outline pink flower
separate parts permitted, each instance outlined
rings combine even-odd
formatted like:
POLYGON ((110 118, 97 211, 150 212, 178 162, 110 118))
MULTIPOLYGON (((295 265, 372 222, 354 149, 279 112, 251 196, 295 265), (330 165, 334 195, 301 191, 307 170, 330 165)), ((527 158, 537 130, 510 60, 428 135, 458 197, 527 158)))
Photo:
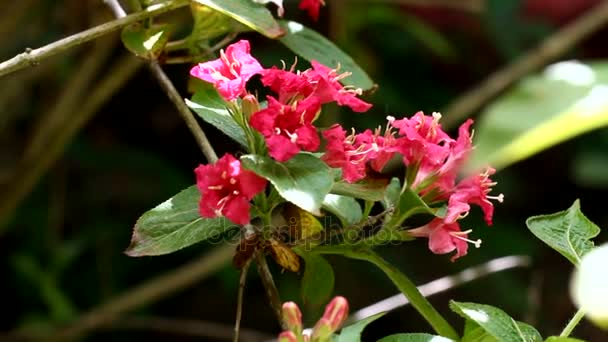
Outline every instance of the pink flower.
POLYGON ((332 69, 313 60, 311 64, 314 69, 305 71, 306 76, 313 82, 317 84, 315 91, 315 96, 319 97, 322 104, 334 101, 338 103, 338 105, 350 107, 354 112, 365 112, 370 109, 372 105, 359 99, 355 96, 361 95, 361 89, 353 89, 342 85, 339 80, 351 75, 349 72, 338 74, 338 69, 332 69))
POLYGON ((226 154, 214 164, 210 165, 199 165, 195 170, 197 181, 197 186, 202 195, 199 204, 199 211, 202 217, 212 218, 220 216, 224 216, 237 224, 243 225, 249 223, 250 219, 250 200, 257 194, 264 191, 267 181, 250 171, 242 169, 239 161, 229 154, 226 154))
POLYGON ((462 232, 458 223, 446 223, 440 218, 435 218, 429 223, 421 227, 409 230, 406 232, 415 237, 427 237, 429 240, 428 245, 430 250, 436 254, 446 254, 456 250, 456 254, 452 256, 451 261, 454 261, 458 258, 467 254, 468 247, 468 243, 472 243, 477 247, 481 245, 481 240, 474 241, 467 239, 468 231, 462 232))
POLYGON ((323 132, 323 136, 327 140, 326 153, 320 158, 330 166, 342 169, 343 177, 348 183, 353 183, 365 177, 368 161, 374 170, 380 172, 387 162, 391 159, 394 154, 391 144, 394 140, 389 130, 384 136, 380 135, 380 130, 373 132, 369 129, 359 134, 353 133, 346 137, 346 132, 340 125, 336 124, 329 129, 323 132))
POLYGON ((199 64, 191 69, 190 74, 193 76, 213 84, 220 94, 228 101, 232 100, 242 95, 246 92, 245 86, 247 81, 254 75, 260 73, 263 69, 259 62, 255 58, 250 55, 250 46, 248 40, 241 40, 227 47, 226 52, 221 50, 219 59, 199 64))
POLYGON ((299 5, 299 9, 307 11, 309 15, 313 20, 317 21, 319 16, 320 6, 325 4, 323 0, 302 0, 299 5))
POLYGON ((449 196, 447 213, 444 221, 451 223, 467 215, 470 209, 470 204, 475 204, 482 208, 485 220, 488 225, 492 225, 492 219, 494 208, 491 199, 503 202, 503 195, 493 196, 488 195, 492 186, 497 185, 488 177, 495 173, 495 169, 491 168, 487 168, 483 173, 477 174, 460 181, 453 191, 453 193, 449 196))
POLYGON ((283 70, 274 66, 269 69, 264 69, 261 73, 262 77, 261 80, 264 85, 267 86, 278 95, 279 102, 284 103, 288 103, 306 98, 314 92, 316 86, 311 83, 311 80, 301 73, 295 73, 291 70, 283 70))
POLYGON ((320 143, 316 128, 311 123, 316 117, 320 109, 320 105, 317 99, 313 97, 300 101, 290 106, 281 103, 271 96, 268 96, 268 107, 260 111, 253 114, 250 120, 251 126, 260 132, 265 137, 270 155, 275 159, 282 162, 287 161, 301 150, 310 151, 316 151, 320 143))

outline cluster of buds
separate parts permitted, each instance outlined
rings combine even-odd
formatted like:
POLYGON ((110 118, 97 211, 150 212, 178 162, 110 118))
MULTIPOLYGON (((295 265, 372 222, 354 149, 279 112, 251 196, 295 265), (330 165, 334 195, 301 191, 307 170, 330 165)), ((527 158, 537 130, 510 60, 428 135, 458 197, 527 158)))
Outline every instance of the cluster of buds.
POLYGON ((287 302, 283 304, 282 311, 283 320, 288 330, 282 332, 278 338, 278 342, 323 342, 330 341, 333 335, 342 325, 348 316, 349 309, 347 300, 344 297, 338 296, 333 298, 326 307, 323 315, 314 326, 310 335, 304 333, 302 321, 302 315, 300 310, 295 302, 287 302))

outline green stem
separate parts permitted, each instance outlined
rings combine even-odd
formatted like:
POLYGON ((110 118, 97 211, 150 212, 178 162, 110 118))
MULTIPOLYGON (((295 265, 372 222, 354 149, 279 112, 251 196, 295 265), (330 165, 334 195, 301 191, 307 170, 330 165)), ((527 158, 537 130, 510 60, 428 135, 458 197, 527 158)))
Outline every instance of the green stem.
POLYGON ((561 333, 559 337, 566 337, 570 336, 570 335, 574 329, 582 319, 585 315, 585 313, 582 308, 580 309, 579 309, 568 323, 561 333))
POLYGON ((392 265, 371 250, 366 248, 362 249, 344 248, 337 247, 316 247, 313 252, 325 254, 340 254, 350 258, 367 261, 375 265, 383 271, 393 282, 397 287, 408 299, 412 305, 425 319, 439 335, 455 340, 460 340, 458 334, 454 329, 441 315, 419 291, 409 278, 392 265))

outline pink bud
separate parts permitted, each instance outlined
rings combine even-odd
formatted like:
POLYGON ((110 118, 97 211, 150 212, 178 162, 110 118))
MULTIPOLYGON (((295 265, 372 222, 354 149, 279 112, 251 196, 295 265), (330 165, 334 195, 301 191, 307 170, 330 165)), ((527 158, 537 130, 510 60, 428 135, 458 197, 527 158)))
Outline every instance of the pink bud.
POLYGON ((278 342, 298 342, 296 335, 291 331, 283 331, 278 337, 278 342))
POLYGON ((284 322, 288 328, 290 330, 296 334, 301 334, 302 328, 302 316, 301 312, 296 303, 292 302, 285 302, 282 307, 282 317, 284 322))
POLYGON ((314 327, 312 335, 312 341, 328 341, 331 335, 341 327, 348 315, 348 301, 343 297, 337 296, 327 305, 324 314, 314 327))

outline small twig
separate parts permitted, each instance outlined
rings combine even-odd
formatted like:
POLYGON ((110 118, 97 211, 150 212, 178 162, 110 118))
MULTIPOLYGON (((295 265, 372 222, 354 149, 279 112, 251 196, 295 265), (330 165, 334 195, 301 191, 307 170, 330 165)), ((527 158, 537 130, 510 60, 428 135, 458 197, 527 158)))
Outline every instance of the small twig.
POLYGON ((239 340, 240 326, 242 315, 244 292, 245 285, 247 274, 252 260, 248 260, 241 270, 239 282, 239 286, 237 298, 237 307, 235 323, 234 330, 233 342, 238 342, 239 340))
POLYGON ((286 330, 287 328, 282 318, 282 303, 271 273, 268 267, 265 256, 263 251, 257 251, 255 258, 257 265, 259 275, 266 290, 266 293, 269 300, 271 306, 282 328, 286 330))
POLYGON ((593 8, 588 10, 586 14, 546 39, 536 48, 530 51, 504 68, 494 73, 475 88, 461 96, 444 110, 445 115, 442 124, 447 127, 452 127, 460 121, 478 110, 485 104, 515 82, 536 69, 556 59, 568 51, 579 42, 604 26, 608 20, 608 1, 602 1, 593 8))
POLYGON ((160 4, 150 6, 144 10, 92 28, 57 41, 37 49, 28 49, 24 52, 6 61, 0 63, 0 77, 10 73, 27 67, 36 65, 44 59, 59 53, 117 30, 123 27, 146 18, 158 15, 187 5, 191 2, 187 0, 170 0, 160 4))
POLYGON ((192 285, 210 275, 225 265, 232 257, 234 253, 234 246, 230 245, 216 247, 199 258, 172 271, 151 279, 140 285, 126 291, 120 295, 83 315, 69 327, 59 331, 46 340, 53 341, 63 341, 77 338, 94 329, 113 321, 126 312, 133 310, 165 297, 177 291, 192 285))
MULTIPOLYGON (((483 264, 466 269, 454 275, 443 277, 417 287, 423 296, 428 297, 445 291, 497 272, 519 267, 528 267, 530 263, 529 257, 518 256, 508 256, 489 261, 483 264)), ((348 322, 355 322, 381 312, 390 311, 410 303, 402 293, 390 297, 361 309, 355 312, 349 317, 348 322)))

